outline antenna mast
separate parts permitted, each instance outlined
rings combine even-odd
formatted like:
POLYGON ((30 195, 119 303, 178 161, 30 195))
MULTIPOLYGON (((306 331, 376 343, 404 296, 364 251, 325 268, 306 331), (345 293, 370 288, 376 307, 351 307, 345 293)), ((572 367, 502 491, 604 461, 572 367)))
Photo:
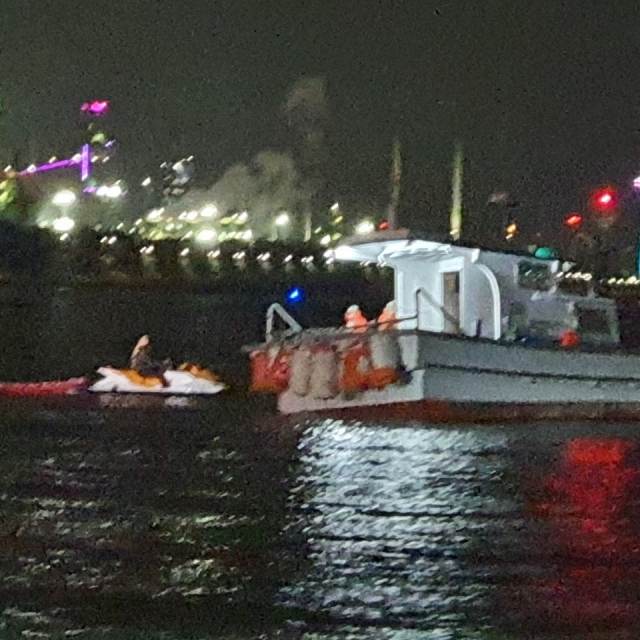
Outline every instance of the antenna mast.
POLYGON ((393 143, 392 158, 391 181, 391 197, 387 216, 388 228, 392 230, 397 228, 397 215, 400 197, 402 172, 402 166, 401 147, 399 138, 396 136, 393 143))
POLYGON ((463 145, 458 141, 455 146, 452 183, 452 203, 450 217, 450 236, 454 241, 458 241, 461 237, 462 219, 462 191, 463 169, 463 145))

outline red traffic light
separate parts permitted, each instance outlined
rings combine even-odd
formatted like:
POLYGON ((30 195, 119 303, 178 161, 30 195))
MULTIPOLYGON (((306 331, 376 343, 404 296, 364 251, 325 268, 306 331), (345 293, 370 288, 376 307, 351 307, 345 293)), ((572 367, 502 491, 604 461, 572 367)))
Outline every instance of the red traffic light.
POLYGON ((616 192, 610 188, 605 188, 595 192, 593 199, 593 203, 596 208, 602 211, 608 211, 616 207, 617 203, 617 199, 616 192))
POLYGON ((579 227, 583 221, 583 217, 579 214, 575 213, 570 215, 565 219, 565 223, 568 227, 575 228, 579 227))

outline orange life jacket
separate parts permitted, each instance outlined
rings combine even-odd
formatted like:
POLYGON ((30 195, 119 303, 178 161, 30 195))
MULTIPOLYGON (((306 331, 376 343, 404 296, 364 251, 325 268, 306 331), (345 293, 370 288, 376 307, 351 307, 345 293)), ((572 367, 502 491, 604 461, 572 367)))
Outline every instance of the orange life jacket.
POLYGON ((393 311, 389 311, 385 308, 378 318, 377 322, 379 330, 384 330, 397 329, 397 314, 393 311))
POLYGON ((360 309, 353 311, 346 311, 344 318, 346 328, 352 330, 356 332, 365 332, 368 327, 368 321, 360 309))

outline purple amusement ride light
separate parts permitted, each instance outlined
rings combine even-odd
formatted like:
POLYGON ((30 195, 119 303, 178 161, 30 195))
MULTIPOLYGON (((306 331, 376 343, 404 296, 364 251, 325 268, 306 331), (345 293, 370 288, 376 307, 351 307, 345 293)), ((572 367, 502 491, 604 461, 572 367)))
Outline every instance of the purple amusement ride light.
POLYGON ((27 175, 38 172, 67 167, 79 164, 80 161, 73 158, 69 159, 43 164, 30 169, 28 168, 20 172, 20 175, 27 175))
POLYGON ((89 144, 85 144, 82 148, 81 153, 81 165, 80 174, 81 182, 85 182, 88 178, 91 172, 91 149, 89 144))
POLYGON ((109 108, 109 102, 105 100, 100 101, 94 101, 82 104, 81 111, 88 113, 92 115, 100 116, 104 115, 108 112, 109 108))

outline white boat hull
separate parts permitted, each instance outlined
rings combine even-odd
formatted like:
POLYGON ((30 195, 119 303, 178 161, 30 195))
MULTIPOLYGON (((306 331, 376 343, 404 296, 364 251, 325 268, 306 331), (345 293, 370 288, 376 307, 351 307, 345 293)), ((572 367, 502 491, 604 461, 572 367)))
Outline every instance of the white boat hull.
POLYGON ((198 396, 215 395, 226 389, 226 385, 220 382, 214 382, 195 376, 188 372, 169 370, 164 375, 169 385, 165 387, 160 384, 151 387, 139 385, 134 383, 118 369, 106 367, 100 367, 97 372, 103 377, 88 389, 93 393, 109 393, 159 395, 167 396, 178 395, 198 396))
POLYGON ((594 353, 553 348, 541 348, 421 332, 403 332, 399 337, 403 361, 410 378, 405 384, 391 385, 381 390, 366 390, 353 397, 338 396, 324 401, 300 396, 288 390, 278 396, 279 411, 286 414, 423 402, 432 400, 454 403, 490 404, 557 405, 583 403, 615 404, 640 403, 640 356, 617 353, 594 353))

